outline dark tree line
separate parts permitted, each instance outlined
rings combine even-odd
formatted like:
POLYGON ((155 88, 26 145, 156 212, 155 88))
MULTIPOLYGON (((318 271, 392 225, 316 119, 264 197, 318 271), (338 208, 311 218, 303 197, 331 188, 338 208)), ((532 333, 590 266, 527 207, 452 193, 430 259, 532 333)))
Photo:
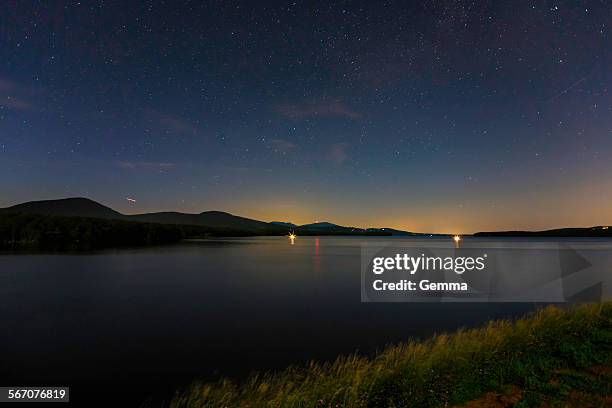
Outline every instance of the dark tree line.
POLYGON ((152 245, 176 242, 189 235, 206 234, 202 229, 170 225, 77 217, 64 217, 28 214, 1 214, 0 219, 0 246, 4 248, 50 248, 54 249, 77 248, 91 248, 152 245))
POLYGON ((238 228, 217 228, 199 225, 186 225, 153 223, 95 218, 54 216, 23 213, 5 213, 0 215, 0 249, 50 249, 54 250, 77 249, 92 249, 97 248, 154 245, 178 242, 182 239, 199 238, 210 236, 225 236, 280 235, 278 228, 271 227, 269 231, 253 230, 238 228))

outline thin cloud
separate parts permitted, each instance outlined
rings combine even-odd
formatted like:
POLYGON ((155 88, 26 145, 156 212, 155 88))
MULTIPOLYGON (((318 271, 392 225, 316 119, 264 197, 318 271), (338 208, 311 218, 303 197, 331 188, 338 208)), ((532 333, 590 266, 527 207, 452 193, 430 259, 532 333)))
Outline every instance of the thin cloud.
POLYGON ((276 152, 284 154, 290 153, 291 152, 297 148, 297 146, 295 143, 282 139, 271 139, 269 142, 270 147, 276 152))
POLYGON ((135 161, 134 161, 120 161, 116 163, 118 167, 126 169, 134 169, 157 170, 163 171, 165 170, 174 168, 177 166, 176 163, 164 162, 135 161))
POLYGON ((0 95, 0 106, 10 109, 15 110, 32 110, 32 105, 28 102, 22 99, 8 95, 0 95))
POLYGON ((339 165, 344 163, 348 159, 348 155, 347 150, 350 145, 347 143, 341 142, 343 143, 338 143, 331 145, 328 154, 328 158, 335 163, 339 165))
POLYGON ((299 120, 314 117, 343 117, 355 120, 360 118, 361 114, 342 102, 338 101, 326 102, 328 101, 318 102, 319 103, 305 104, 284 105, 278 106, 278 111, 284 116, 290 119, 299 120))
POLYGON ((17 83, 6 79, 0 78, 0 107, 6 109, 18 111, 26 111, 34 109, 33 104, 27 100, 28 90, 24 87, 17 83))
POLYGON ((144 113, 151 120, 155 121, 164 128, 169 131, 178 134, 184 135, 188 134, 193 135, 201 134, 201 131, 198 127, 182 117, 161 112, 151 109, 143 109, 144 113))
POLYGON ((0 92, 7 92, 12 91, 17 87, 16 83, 7 80, 2 78, 0 78, 0 92))

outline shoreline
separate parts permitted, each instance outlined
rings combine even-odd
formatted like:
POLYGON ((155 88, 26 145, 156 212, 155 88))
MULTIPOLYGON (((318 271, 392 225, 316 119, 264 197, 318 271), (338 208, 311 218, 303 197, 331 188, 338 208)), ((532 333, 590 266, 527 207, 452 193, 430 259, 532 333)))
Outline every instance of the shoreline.
POLYGON ((466 404, 480 399, 486 401, 493 395, 497 398, 513 398, 515 403, 523 401, 527 404, 560 403, 569 401, 612 401, 612 302, 565 307, 548 306, 519 319, 490 321, 479 328, 440 334, 423 341, 409 341, 385 349, 372 359, 355 355, 338 357, 334 363, 312 363, 305 367, 291 368, 272 374, 256 374, 242 383, 236 384, 226 379, 213 383, 195 383, 178 393, 170 404, 171 408, 302 406, 306 407, 323 406, 327 407, 450 406, 466 404), (573 380, 578 375, 582 382, 573 380))

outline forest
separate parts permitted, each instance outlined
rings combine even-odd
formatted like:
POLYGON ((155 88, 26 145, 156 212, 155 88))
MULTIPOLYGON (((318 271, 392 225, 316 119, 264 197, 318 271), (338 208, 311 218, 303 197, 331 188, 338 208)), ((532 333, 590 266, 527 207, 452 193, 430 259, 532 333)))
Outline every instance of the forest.
POLYGON ((163 244, 175 242, 185 238, 204 236, 210 233, 204 227, 160 224, 156 223, 146 223, 83 217, 67 217, 31 214, 15 213, 0 215, 0 249, 50 249, 54 250, 77 249, 91 249, 107 247, 117 247, 151 245, 163 244))

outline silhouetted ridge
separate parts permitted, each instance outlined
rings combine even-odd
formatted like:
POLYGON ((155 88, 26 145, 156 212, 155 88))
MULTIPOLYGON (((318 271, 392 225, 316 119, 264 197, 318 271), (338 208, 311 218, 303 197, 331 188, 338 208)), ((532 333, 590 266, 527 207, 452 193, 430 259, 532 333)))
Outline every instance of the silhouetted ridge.
POLYGON ((246 232, 264 234, 270 233, 271 234, 284 232, 284 228, 264 222, 233 215, 225 212, 215 211, 208 211, 198 214, 189 214, 174 212, 165 212, 134 215, 128 216, 129 220, 144 222, 149 222, 167 224, 175 224, 205 226, 218 230, 241 230, 246 232))
POLYGON ((474 236, 483 237, 612 237, 612 227, 608 226, 594 226, 596 227, 574 228, 565 228, 537 231, 502 231, 480 232, 474 234, 474 236))
POLYGON ((185 232, 185 228, 181 227, 183 232, 188 235, 202 234, 223 235, 282 235, 294 230, 299 235, 425 235, 387 228, 372 228, 366 229, 355 227, 348 227, 326 222, 320 222, 298 226, 289 222, 265 222, 238 216, 222 211, 205 211, 198 214, 192 214, 169 211, 131 215, 125 215, 92 200, 85 198, 69 198, 63 199, 27 202, 0 210, 0 214, 23 214, 106 219, 161 224, 170 224, 178 226, 191 226, 197 230, 185 232))
POLYGON ((300 226, 300 228, 311 229, 316 229, 335 228, 352 228, 350 227, 345 227, 337 225, 332 223, 326 222, 315 222, 317 223, 305 224, 300 226))
POLYGON ((123 215, 112 209, 87 198, 70 198, 54 200, 33 201, 20 204, 0 210, 3 213, 17 213, 46 215, 65 216, 71 216, 110 219, 118 219, 123 218, 123 215))
POLYGON ((292 230, 296 228, 297 226, 298 225, 289 222, 273 221, 269 223, 271 224, 286 228, 289 230, 292 230))

